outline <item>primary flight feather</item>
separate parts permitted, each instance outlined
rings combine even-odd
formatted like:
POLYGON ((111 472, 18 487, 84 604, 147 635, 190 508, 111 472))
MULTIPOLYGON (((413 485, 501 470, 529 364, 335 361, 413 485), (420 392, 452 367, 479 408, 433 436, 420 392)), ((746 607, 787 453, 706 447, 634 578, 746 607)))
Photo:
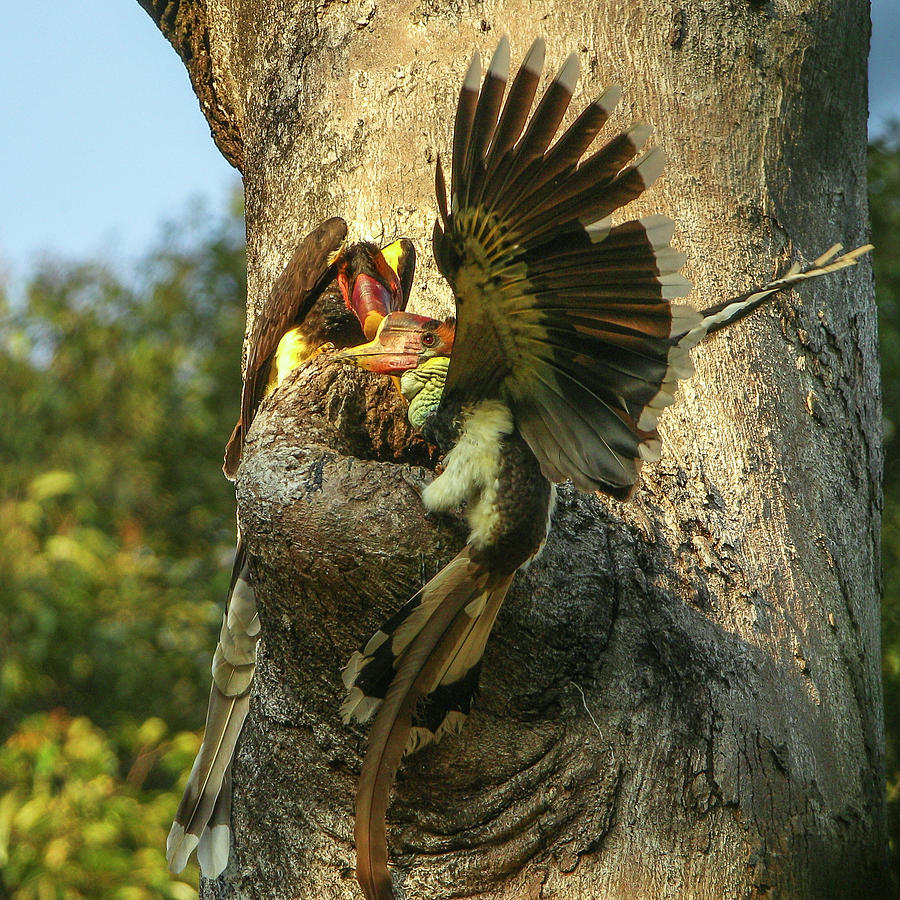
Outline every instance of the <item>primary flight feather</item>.
POLYGON ((504 37, 483 80, 477 52, 465 76, 455 118, 449 197, 440 160, 434 173, 440 217, 434 227, 434 258, 455 293, 456 316, 444 322, 400 311, 385 317, 373 341, 338 355, 376 372, 400 376, 410 421, 446 452, 443 472, 422 492, 426 508, 448 511, 464 503, 470 532, 465 548, 354 655, 345 670, 345 718, 363 721, 375 714, 357 796, 357 875, 367 900, 393 900, 384 819, 393 780, 402 755, 461 727, 476 690, 482 652, 498 611, 517 569, 541 551, 554 504, 554 483, 569 479, 580 489, 626 498, 636 486, 642 464, 659 458, 658 417, 674 398, 678 380, 693 374, 689 352, 703 337, 751 312, 773 294, 804 280, 853 265, 869 246, 842 255, 838 244, 806 269, 795 266, 780 279, 703 311, 674 302, 692 289, 680 272, 685 257, 669 245, 675 225, 658 214, 613 224, 611 216, 649 188, 662 173, 665 157, 658 147, 642 150, 651 129, 637 124, 585 156, 622 93, 609 87, 554 141, 578 79, 578 57, 569 56, 532 111, 544 60, 544 41, 534 42, 508 91, 509 49, 504 37))

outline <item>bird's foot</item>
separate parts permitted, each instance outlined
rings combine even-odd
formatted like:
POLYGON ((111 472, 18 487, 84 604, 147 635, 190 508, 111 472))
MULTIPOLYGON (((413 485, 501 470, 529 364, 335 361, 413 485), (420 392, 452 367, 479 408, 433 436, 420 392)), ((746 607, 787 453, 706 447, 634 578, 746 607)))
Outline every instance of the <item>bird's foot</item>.
POLYGON ((426 476, 431 474, 422 467, 414 467, 404 468, 400 474, 403 479, 416 493, 420 498, 425 489, 426 489, 433 479, 426 476))

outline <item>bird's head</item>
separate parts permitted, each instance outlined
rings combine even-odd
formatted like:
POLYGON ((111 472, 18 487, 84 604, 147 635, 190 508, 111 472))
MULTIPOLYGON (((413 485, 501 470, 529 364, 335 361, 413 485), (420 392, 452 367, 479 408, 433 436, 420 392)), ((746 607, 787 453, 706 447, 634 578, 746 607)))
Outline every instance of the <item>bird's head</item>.
POLYGON ((415 262, 415 255, 412 243, 406 239, 401 239, 381 249, 372 244, 365 242, 350 245, 342 250, 335 261, 337 269, 337 281, 347 306, 358 318, 367 339, 374 339, 380 321, 391 312, 404 309, 409 296, 415 262))
POLYGON ((400 375, 435 357, 449 357, 452 350, 455 331, 453 320, 442 321, 428 317, 400 311, 388 314, 379 325, 373 339, 368 343, 336 353, 336 359, 355 364, 379 374, 400 375))

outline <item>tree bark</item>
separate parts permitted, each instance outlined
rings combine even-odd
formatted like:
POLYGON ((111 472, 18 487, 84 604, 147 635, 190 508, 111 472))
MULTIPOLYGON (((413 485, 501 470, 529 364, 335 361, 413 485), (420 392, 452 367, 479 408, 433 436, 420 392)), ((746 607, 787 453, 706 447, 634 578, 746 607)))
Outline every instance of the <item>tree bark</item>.
MULTIPOLYGON (((479 700, 463 734, 406 761, 389 814, 390 845, 400 898, 823 898, 887 896, 879 655, 880 396, 871 270, 862 266, 806 285, 695 351, 696 373, 661 420, 664 451, 628 504, 562 490, 546 552, 516 582, 487 649, 479 700)), ((585 74, 572 106, 580 108, 611 82, 626 86, 622 111, 608 129, 649 120, 669 156, 665 177, 627 213, 672 215, 700 307, 767 280, 793 256, 809 260, 839 239, 852 247, 865 240, 865 181, 867 5, 859 0, 703 3, 495 0, 310 2, 210 0, 165 4, 144 3, 157 22, 200 21, 209 59, 198 95, 218 98, 215 114, 203 106, 220 146, 232 134, 246 189, 251 318, 301 235, 329 215, 343 215, 356 239, 415 238, 422 258, 413 303, 416 311, 447 311, 451 299, 429 256, 435 156, 449 154, 455 98, 473 48, 489 56, 501 34, 510 33, 514 61, 542 33, 552 67, 576 50, 585 74)), ((352 802, 365 744, 365 730, 340 724, 340 667, 378 625, 461 547, 462 524, 425 515, 416 493, 432 459, 403 423, 403 411, 384 384, 319 358, 274 395, 252 428, 236 491, 263 619, 260 665, 237 763, 232 865, 202 896, 229 898, 355 898, 352 802)))

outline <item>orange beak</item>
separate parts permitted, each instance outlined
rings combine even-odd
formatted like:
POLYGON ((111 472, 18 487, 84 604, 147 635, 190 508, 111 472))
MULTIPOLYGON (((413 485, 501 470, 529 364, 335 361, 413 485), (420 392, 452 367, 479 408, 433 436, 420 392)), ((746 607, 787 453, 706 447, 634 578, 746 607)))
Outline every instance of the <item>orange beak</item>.
POLYGON ((434 320, 427 317, 404 312, 392 312, 379 323, 374 337, 370 342, 338 352, 335 356, 338 360, 355 364, 379 374, 399 375, 418 366, 423 349, 422 336, 425 324, 433 324, 434 320))

